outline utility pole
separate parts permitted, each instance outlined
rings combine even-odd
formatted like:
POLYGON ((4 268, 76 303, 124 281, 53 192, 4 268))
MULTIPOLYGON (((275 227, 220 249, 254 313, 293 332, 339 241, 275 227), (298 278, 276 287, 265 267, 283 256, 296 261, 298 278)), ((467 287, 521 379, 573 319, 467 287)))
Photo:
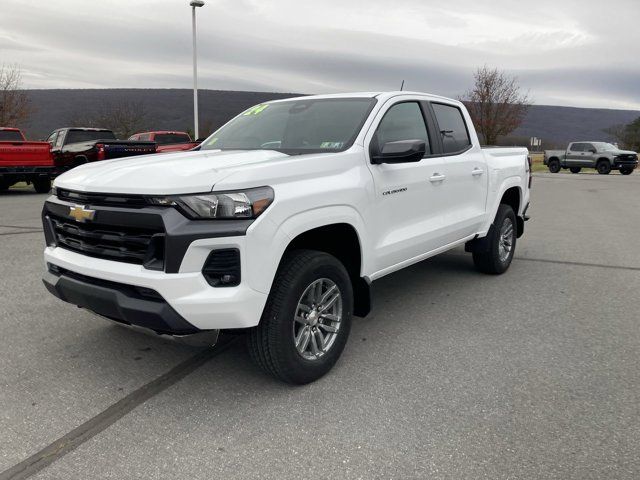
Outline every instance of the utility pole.
POLYGON ((193 0, 189 3, 192 8, 192 23, 193 45, 193 91, 194 113, 194 141, 199 138, 198 94, 197 77, 197 51, 196 28, 196 7, 204 7, 204 1, 200 0, 193 0))

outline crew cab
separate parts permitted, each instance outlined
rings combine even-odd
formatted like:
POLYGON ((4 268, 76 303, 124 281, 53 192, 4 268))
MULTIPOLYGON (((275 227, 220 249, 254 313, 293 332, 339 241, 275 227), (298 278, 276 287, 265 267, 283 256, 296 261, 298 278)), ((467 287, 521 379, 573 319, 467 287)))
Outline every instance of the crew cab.
POLYGON ((37 193, 48 193, 51 187, 51 179, 56 173, 49 143, 28 141, 20 129, 8 127, 0 127, 0 192, 19 182, 26 182, 33 185, 37 193))
POLYGON ((630 175, 638 165, 638 154, 633 151, 622 150, 610 143, 604 142, 571 142, 565 151, 561 150, 548 150, 544 152, 544 163, 551 173, 557 173, 562 169, 569 169, 572 173, 577 174, 584 168, 595 168, 599 174, 608 174, 613 170, 617 170, 623 175, 630 175))
POLYGON ((366 316, 371 307, 370 282, 452 248, 464 245, 478 270, 492 275, 506 272, 514 256, 517 238, 523 235, 531 181, 530 162, 526 148, 482 149, 466 108, 458 101, 423 93, 389 92, 312 96, 267 102, 246 110, 208 137, 195 151, 86 164, 59 176, 42 212, 46 242, 44 284, 54 296, 119 323, 139 327, 158 334, 213 342, 218 330, 244 331, 252 358, 265 371, 286 382, 299 384, 313 381, 332 369, 346 344, 353 316, 366 316))
POLYGON ((107 129, 74 127, 57 129, 50 134, 46 141, 50 144, 56 167, 60 170, 67 170, 86 163, 102 160, 156 153, 156 143, 149 141, 140 141, 118 140, 113 131, 107 129))
POLYGON ((190 150, 200 144, 197 142, 193 141, 188 133, 177 131, 149 131, 135 134, 129 137, 129 140, 140 141, 154 141, 157 145, 157 152, 159 153, 190 150))

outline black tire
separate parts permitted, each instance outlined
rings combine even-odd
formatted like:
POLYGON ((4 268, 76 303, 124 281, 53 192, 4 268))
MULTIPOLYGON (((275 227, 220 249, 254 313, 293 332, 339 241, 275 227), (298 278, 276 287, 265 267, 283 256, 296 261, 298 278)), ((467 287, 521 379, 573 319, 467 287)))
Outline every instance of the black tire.
POLYGON ((624 175, 628 175, 632 174, 634 169, 632 168, 622 168, 618 171, 620 171, 620 174, 624 175))
POLYGON ((353 307, 353 294, 351 281, 343 264, 334 257, 326 253, 312 250, 294 250, 284 257, 277 273, 259 325, 251 330, 247 339, 250 354, 255 363, 266 372, 285 382, 293 384, 305 384, 316 380, 329 372, 340 356, 347 342, 350 330, 353 307), (294 317, 300 300, 307 288, 319 279, 329 279, 338 287, 342 300, 342 316, 339 329, 332 345, 321 357, 310 360, 303 357, 299 352, 294 342, 294 317))
POLYGON ((607 160, 599 160, 596 165, 596 169, 599 174, 605 175, 610 173, 611 171, 611 165, 609 161, 607 160))
POLYGON ((560 161, 556 159, 552 159, 548 161, 548 168, 551 173, 558 173, 561 169, 560 161))
POLYGON ((570 167, 570 169, 571 173, 576 174, 577 174, 581 171, 581 167, 570 167))
POLYGON ((48 178, 38 178, 33 180, 33 184, 34 188, 37 193, 48 193, 51 189, 51 180, 48 178))
POLYGON ((492 274, 502 274, 508 269, 513 258, 516 246, 517 228, 516 216, 511 206, 505 204, 501 204, 498 209, 496 216, 487 236, 489 247, 487 251, 477 251, 473 252, 473 259, 476 269, 483 273, 492 274), (509 219, 511 222, 512 229, 511 244, 511 248, 506 258, 501 259, 500 252, 501 230, 509 219))

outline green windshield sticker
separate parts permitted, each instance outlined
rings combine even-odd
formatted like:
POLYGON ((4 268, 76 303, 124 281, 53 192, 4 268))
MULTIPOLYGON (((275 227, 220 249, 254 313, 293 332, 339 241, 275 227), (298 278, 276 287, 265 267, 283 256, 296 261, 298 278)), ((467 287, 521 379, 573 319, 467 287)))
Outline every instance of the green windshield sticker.
POLYGON ((208 144, 211 145, 215 144, 218 140, 218 139, 219 138, 215 137, 209 141, 208 144))
POLYGON ((260 104, 262 105, 257 105, 253 107, 252 107, 242 114, 246 116, 251 115, 258 115, 268 107, 268 104, 260 104))
POLYGON ((345 142, 323 142, 320 144, 320 148, 337 149, 341 149, 344 143, 345 142))

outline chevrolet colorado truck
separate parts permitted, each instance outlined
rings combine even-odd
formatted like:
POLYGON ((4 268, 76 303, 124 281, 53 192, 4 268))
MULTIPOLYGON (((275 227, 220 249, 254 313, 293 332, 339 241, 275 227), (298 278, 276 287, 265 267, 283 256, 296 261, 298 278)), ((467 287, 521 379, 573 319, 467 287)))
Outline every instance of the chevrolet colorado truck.
POLYGON ((27 141, 22 131, 16 128, 0 127, 0 191, 6 190, 16 183, 21 182, 26 182, 33 185, 37 193, 49 193, 51 186, 51 178, 55 176, 56 171, 51 153, 49 144, 45 142, 39 142, 27 141))
POLYGON ((82 164, 103 160, 156 153, 156 142, 141 141, 118 140, 112 130, 97 128, 75 128, 64 128, 58 129, 51 133, 47 140, 49 142, 56 166, 61 171, 68 170, 82 164))
POLYGON ((199 145, 199 142, 193 141, 188 133, 176 131, 149 131, 135 134, 129 137, 129 140, 142 141, 154 141, 157 145, 157 152, 162 153, 189 150, 199 145))
POLYGON ((545 150, 543 161, 551 173, 557 173, 562 169, 568 169, 575 174, 579 173, 582 168, 595 168, 599 174, 608 174, 613 170, 618 170, 623 175, 630 175, 638 165, 638 154, 633 151, 622 150, 614 145, 604 142, 571 142, 565 151, 559 150, 545 150))
POLYGON ((263 370, 286 382, 300 384, 314 381, 332 368, 346 345, 353 316, 365 316, 371 308, 370 284, 381 277, 463 244, 480 272, 491 274, 505 273, 513 258, 517 240, 524 232, 531 180, 530 162, 526 148, 481 148, 466 107, 458 101, 421 93, 389 92, 312 96, 262 103, 240 114, 207 138, 196 151, 90 163, 76 168, 58 177, 42 211, 46 244, 44 285, 56 297, 119 323, 164 335, 205 339, 211 344, 219 330, 245 331, 250 354, 263 370))

